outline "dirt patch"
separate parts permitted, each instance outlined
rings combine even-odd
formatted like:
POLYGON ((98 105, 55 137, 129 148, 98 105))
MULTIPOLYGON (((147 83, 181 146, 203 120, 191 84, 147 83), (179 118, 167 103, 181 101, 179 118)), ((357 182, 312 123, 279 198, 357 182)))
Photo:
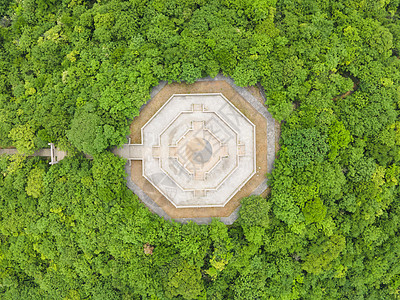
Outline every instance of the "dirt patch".
POLYGON ((359 86, 360 80, 354 77, 350 76, 350 77, 354 83, 352 89, 342 94, 337 96, 332 99, 334 101, 341 99, 343 99, 352 94, 357 90, 359 86))
MULTIPOLYGON (((139 116, 134 119, 130 127, 131 133, 131 143, 141 143, 141 129, 145 124, 161 107, 173 94, 216 93, 222 93, 234 105, 250 120, 256 125, 256 146, 257 150, 256 159, 256 173, 235 195, 223 208, 177 208, 167 199, 149 182, 142 175, 142 161, 132 161, 131 174, 132 180, 170 216, 173 218, 190 218, 213 217, 228 217, 240 204, 240 199, 249 195, 264 181, 267 170, 267 122, 264 117, 260 114, 225 81, 200 81, 193 84, 175 83, 167 85, 150 101, 143 107, 139 116)), ((259 90, 256 86, 248 89, 262 104, 264 102, 259 90)))

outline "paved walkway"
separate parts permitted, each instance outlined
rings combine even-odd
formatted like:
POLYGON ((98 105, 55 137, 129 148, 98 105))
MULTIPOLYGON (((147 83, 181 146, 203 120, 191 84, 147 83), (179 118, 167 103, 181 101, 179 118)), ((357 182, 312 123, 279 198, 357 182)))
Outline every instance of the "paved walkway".
MULTIPOLYGON (((31 155, 28 156, 39 156, 50 157, 51 155, 51 153, 50 148, 48 149, 40 149, 36 151, 31 155)), ((4 154, 11 155, 18 154, 18 153, 17 149, 0 149, 0 155, 4 154)))
MULTIPOLYGON (((39 156, 44 157, 48 157, 51 159, 50 164, 54 164, 58 162, 64 158, 67 154, 67 152, 65 151, 60 150, 54 147, 54 144, 50 143, 49 144, 50 148, 45 148, 37 150, 32 154, 27 156, 32 157, 39 156)), ((11 155, 18 154, 19 153, 17 149, 0 149, 0 155, 7 154, 7 155, 11 155)))

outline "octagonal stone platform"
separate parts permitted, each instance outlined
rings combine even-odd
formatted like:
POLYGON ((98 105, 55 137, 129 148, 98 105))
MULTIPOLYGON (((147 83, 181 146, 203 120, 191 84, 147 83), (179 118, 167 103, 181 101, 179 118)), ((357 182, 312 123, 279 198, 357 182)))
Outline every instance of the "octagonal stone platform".
POLYGON ((141 129, 142 137, 142 144, 133 144, 129 146, 132 157, 143 161, 143 176, 156 188, 177 208, 192 207, 223 207, 236 193, 255 173, 256 168, 255 153, 255 125, 237 109, 220 93, 212 94, 193 94, 173 95, 141 129))

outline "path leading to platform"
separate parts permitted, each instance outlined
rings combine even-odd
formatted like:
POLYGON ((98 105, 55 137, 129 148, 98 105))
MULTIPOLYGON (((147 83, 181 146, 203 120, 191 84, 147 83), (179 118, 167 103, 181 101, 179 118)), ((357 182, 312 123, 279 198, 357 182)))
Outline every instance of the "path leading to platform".
MULTIPOLYGON (((46 148, 40 149, 36 151, 32 154, 27 156, 30 157, 34 157, 38 156, 43 157, 48 157, 51 159, 50 164, 54 164, 58 162, 64 158, 67 154, 67 152, 65 151, 60 150, 54 147, 54 144, 50 143, 49 144, 50 148, 46 148)), ((6 154, 7 155, 14 155, 19 153, 17 149, 13 148, 14 149, 0 149, 0 155, 6 154)))
POLYGON ((143 158, 143 145, 139 144, 131 144, 129 140, 128 144, 125 144, 120 148, 117 147, 111 150, 112 153, 123 158, 130 160, 142 160, 143 158))

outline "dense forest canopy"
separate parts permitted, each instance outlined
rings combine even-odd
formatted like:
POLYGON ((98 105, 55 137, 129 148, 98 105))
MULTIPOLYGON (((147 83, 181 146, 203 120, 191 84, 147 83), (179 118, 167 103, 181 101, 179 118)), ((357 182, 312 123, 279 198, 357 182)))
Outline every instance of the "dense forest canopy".
POLYGON ((400 0, 97 0, 0 0, 0 147, 16 147, 22 153, 28 154, 50 142, 70 152, 71 156, 51 167, 43 160, 19 155, 0 158, 0 299, 400 299, 400 117, 400 0), (220 74, 231 76, 240 87, 261 83, 266 93, 266 105, 276 119, 283 120, 281 146, 270 181, 271 193, 267 198, 251 197, 243 199, 239 219, 230 227, 217 220, 206 226, 168 222, 149 212, 125 186, 124 161, 105 150, 124 142, 130 121, 149 98, 150 89, 161 80, 193 83, 198 78, 220 74), (81 151, 95 156, 92 162, 80 155, 81 151))

